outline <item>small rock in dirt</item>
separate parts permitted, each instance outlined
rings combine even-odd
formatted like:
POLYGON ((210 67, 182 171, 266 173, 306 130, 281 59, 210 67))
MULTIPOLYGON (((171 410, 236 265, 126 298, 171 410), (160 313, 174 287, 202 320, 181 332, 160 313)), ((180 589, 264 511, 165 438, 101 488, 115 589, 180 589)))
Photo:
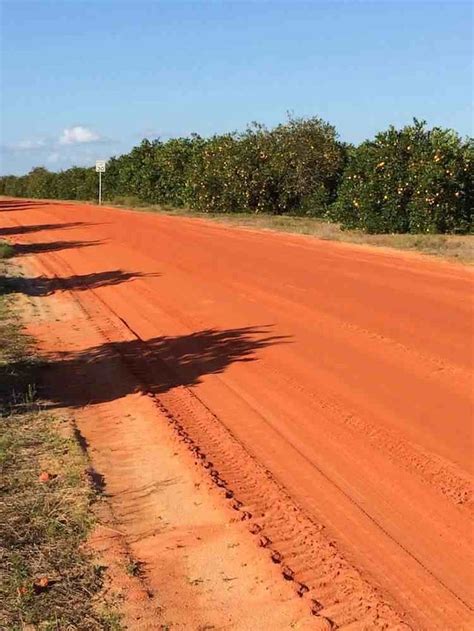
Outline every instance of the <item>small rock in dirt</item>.
POLYGON ((34 580, 33 584, 33 588, 36 594, 44 591, 49 587, 51 583, 48 577, 44 576, 38 578, 34 580))

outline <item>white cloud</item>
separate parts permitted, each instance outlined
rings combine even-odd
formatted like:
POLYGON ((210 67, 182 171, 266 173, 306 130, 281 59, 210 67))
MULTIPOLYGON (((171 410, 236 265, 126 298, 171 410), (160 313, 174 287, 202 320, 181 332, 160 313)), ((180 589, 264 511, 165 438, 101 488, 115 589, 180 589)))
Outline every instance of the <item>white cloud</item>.
POLYGON ((29 151, 39 149, 45 146, 45 141, 41 139, 35 140, 22 140, 8 146, 12 149, 19 151, 29 151))
POLYGON ((61 131, 59 127, 51 136, 47 135, 13 140, 0 145, 0 174, 9 172, 18 174, 25 173, 37 166, 45 166, 52 170, 66 169, 75 166, 94 166, 96 159, 107 159, 113 154, 121 154, 131 149, 132 142, 116 141, 101 134, 83 125, 73 125, 61 131))
POLYGON ((79 125, 64 129, 59 139, 59 144, 64 145, 79 144, 95 142, 101 140, 101 136, 94 131, 84 126, 79 125))

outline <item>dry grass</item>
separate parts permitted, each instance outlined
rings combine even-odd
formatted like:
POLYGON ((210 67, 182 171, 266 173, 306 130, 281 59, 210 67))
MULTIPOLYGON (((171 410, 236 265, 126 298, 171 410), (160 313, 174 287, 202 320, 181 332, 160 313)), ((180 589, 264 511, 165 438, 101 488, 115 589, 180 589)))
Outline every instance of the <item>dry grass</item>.
POLYGON ((5 278, 5 268, 0 273, 0 461, 1 480, 0 525, 0 628, 9 630, 40 629, 44 631, 66 629, 91 630, 120 629, 119 615, 101 597, 104 569, 82 548, 93 522, 92 502, 97 498, 86 473, 87 462, 76 440, 70 423, 56 419, 41 409, 35 401, 34 376, 39 367, 32 354, 30 341, 24 335, 13 312, 15 296, 2 292, 1 280, 5 278), (39 475, 48 473, 47 479, 42 481, 39 475))
POLYGON ((187 209, 177 209, 164 206, 143 204, 133 197, 117 198, 112 205, 122 208, 129 208, 142 211, 153 212, 175 216, 196 217, 203 218, 229 225, 312 236, 319 239, 355 244, 406 250, 444 258, 448 260, 470 265, 474 264, 474 235, 395 234, 380 234, 372 235, 353 230, 342 230, 338 224, 314 218, 306 217, 261 215, 255 214, 227 214, 200 213, 187 209))

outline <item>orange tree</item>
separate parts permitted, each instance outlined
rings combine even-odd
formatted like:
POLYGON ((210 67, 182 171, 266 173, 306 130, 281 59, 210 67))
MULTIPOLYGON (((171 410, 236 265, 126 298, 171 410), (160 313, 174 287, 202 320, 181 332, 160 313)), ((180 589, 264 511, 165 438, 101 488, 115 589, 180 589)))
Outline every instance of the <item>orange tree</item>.
POLYGON ((408 205, 409 227, 411 232, 467 233, 472 230, 472 212, 474 201, 473 175, 474 159, 474 139, 462 140, 454 131, 435 128, 428 133, 428 141, 410 166, 410 173, 413 184, 413 193, 408 205))
POLYGON ((268 141, 264 151, 265 170, 272 183, 273 198, 267 200, 266 212, 304 214, 316 216, 322 216, 335 197, 338 184, 346 161, 346 147, 338 141, 337 134, 334 127, 318 118, 302 119, 291 119, 285 124, 279 125, 268 134, 268 141))
POLYGON ((193 133, 190 137, 171 139, 166 142, 155 145, 154 167, 158 175, 154 192, 154 202, 179 207, 192 204, 193 196, 193 190, 191 186, 191 171, 193 162, 196 155, 202 152, 205 142, 199 135, 193 133))
POLYGON ((26 197, 26 193, 27 177, 26 175, 22 176, 7 175, 0 177, 0 195, 15 197, 26 197))
POLYGON ((214 137, 203 141, 199 151, 194 152, 189 168, 186 186, 186 201, 193 209, 209 212, 235 212, 244 209, 239 194, 239 182, 238 149, 239 141, 236 134, 228 134, 214 137))
MULTIPOLYGON (((188 207, 207 212, 260 212, 276 214, 302 214, 326 217, 340 222, 343 227, 356 228, 371 232, 468 232, 472 226, 474 145, 472 139, 463 140, 454 131, 437 128, 427 129, 425 123, 417 121, 399 131, 393 127, 356 147, 349 147, 339 141, 334 127, 318 118, 300 119, 289 118, 287 122, 272 129, 254 123, 243 132, 219 135, 204 139, 196 135, 165 141, 145 140, 127 154, 109 159, 104 184, 105 198, 110 200, 118 196, 132 196, 144 202, 188 207)), ((26 177, 6 176, 0 178, 0 193, 15 196, 48 197, 67 199, 96 199, 97 177, 93 168, 73 167, 57 174, 42 168, 33 169, 26 177)))
POLYGON ((80 167, 71 167, 71 168, 54 174, 54 185, 52 186, 51 193, 48 197, 56 197, 60 199, 87 200, 90 201, 97 199, 98 189, 97 175, 94 168, 80 167))
POLYGON ((256 123, 248 127, 245 132, 213 137, 202 144, 202 151, 196 153, 189 171, 189 204, 200 210, 216 212, 265 212, 275 214, 290 213, 323 214, 334 197, 345 161, 346 147, 339 142, 334 127, 317 118, 305 119, 291 119, 271 130, 256 123))
POLYGON ((335 202, 328 213, 329 217, 341 222, 343 227, 358 228, 371 233, 384 232, 402 233, 407 232, 465 232, 470 231, 473 196, 472 181, 473 147, 472 140, 463 141, 454 131, 436 128, 427 130, 425 123, 415 120, 413 124, 400 130, 390 127, 388 131, 377 134, 374 141, 366 141, 350 152, 349 161, 335 202))

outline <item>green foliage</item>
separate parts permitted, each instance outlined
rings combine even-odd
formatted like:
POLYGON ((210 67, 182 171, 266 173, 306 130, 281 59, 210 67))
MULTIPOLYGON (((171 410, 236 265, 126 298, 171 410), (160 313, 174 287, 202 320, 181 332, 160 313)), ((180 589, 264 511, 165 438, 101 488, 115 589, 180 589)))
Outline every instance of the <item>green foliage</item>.
POLYGON ((291 119, 271 130, 255 123, 243 133, 215 136, 203 144, 202 151, 196 153, 194 163, 190 170, 191 206, 199 210, 213 212, 264 212, 274 214, 306 214, 319 216, 324 213, 329 203, 334 197, 338 181, 344 165, 345 147, 337 141, 337 135, 333 127, 317 118, 305 119, 291 119))
POLYGON ((55 175, 42 167, 36 167, 28 174, 25 193, 27 197, 38 198, 45 198, 49 196, 55 197, 55 175))
POLYGON ((27 177, 29 176, 21 176, 19 177, 11 175, 0 177, 0 194, 13 197, 26 197, 27 195, 26 191, 27 177))
POLYGON ((74 167, 57 173, 51 172, 42 167, 36 167, 27 175, 18 177, 14 176, 8 176, 0 177, 0 195, 32 198, 84 200, 91 201, 97 197, 97 177, 94 168, 74 167))
POLYGON ((472 140, 463 141, 454 131, 436 128, 427 130, 424 123, 415 119, 413 124, 400 130, 391 127, 388 131, 377 134, 374 141, 366 141, 350 153, 349 162, 335 203, 330 212, 330 217, 340 222, 345 228, 358 228, 370 233, 422 233, 442 233, 465 232, 470 231, 473 200, 472 173, 474 147, 472 140))
POLYGON ((97 175, 94 168, 73 167, 69 169, 55 174, 55 197, 59 199, 84 200, 93 201, 97 196, 97 175))
POLYGON ((14 256, 15 251, 12 245, 4 241, 0 241, 0 260, 10 258, 14 256))
MULTIPOLYGON (((244 132, 218 135, 205 139, 197 135, 167 140, 144 140, 127 154, 109 159, 103 183, 104 200, 135 199, 139 203, 188 208, 208 213, 235 213, 242 212, 314 216, 332 219, 346 228, 358 228, 370 233, 433 233, 466 232, 470 231, 473 200, 472 172, 474 145, 471 139, 463 141, 454 131, 437 128, 428 130, 423 122, 416 121, 400 130, 391 127, 355 148, 340 142, 334 127, 318 118, 299 119, 290 117, 287 122, 271 129, 253 122, 244 132)), ((26 177, 7 176, 0 178, 0 194, 23 197, 95 200, 97 193, 97 176, 93 168, 73 168, 54 174, 43 168, 33 169, 26 177)))
POLYGON ((245 208, 240 193, 239 179, 241 175, 238 168, 238 139, 234 133, 221 136, 215 136, 204 142, 201 151, 195 152, 189 170, 190 175, 187 190, 187 198, 190 206, 195 209, 206 212, 237 212, 245 208))

